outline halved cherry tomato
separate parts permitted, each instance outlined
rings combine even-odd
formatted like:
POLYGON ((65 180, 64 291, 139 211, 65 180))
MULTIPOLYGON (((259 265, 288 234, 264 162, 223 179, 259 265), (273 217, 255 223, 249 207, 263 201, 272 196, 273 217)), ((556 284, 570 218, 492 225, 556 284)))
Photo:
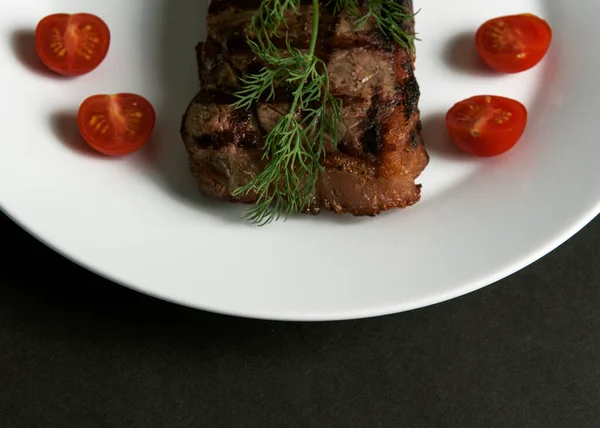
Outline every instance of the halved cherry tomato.
POLYGON ((544 20, 532 14, 519 14, 495 18, 484 23, 476 33, 476 45, 481 58, 494 70, 507 73, 518 73, 529 69, 535 66, 544 58, 548 51, 552 40, 552 31, 550 25, 544 20))
POLYGON ((105 22, 100 18, 91 14, 79 13, 81 14, 55 14, 47 16, 38 23, 35 33, 35 42, 37 53, 44 64, 56 73, 69 76, 78 76, 88 73, 98 67, 107 55, 110 43, 110 32, 105 22))
POLYGON ((515 100, 497 96, 482 95, 469 98, 459 102, 450 109, 446 116, 446 125, 452 140, 459 148, 473 155, 484 157, 494 156, 504 153, 513 147, 521 137, 526 127, 527 121, 527 111, 524 105, 515 100))
POLYGON ((78 123, 79 129, 84 139, 93 149, 110 156, 118 156, 130 154, 142 148, 148 141, 153 131, 156 118, 154 109, 148 100, 138 95, 125 93, 110 95, 95 95, 84 100, 79 109, 78 116, 78 123))

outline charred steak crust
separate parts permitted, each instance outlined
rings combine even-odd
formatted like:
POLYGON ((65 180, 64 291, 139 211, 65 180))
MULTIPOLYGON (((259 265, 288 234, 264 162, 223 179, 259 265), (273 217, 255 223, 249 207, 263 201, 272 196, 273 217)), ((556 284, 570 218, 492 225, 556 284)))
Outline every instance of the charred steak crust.
MULTIPOLYGON (((336 15, 323 5, 318 56, 326 62, 330 76, 332 93, 343 100, 343 133, 337 147, 330 145, 324 165, 325 171, 318 183, 314 203, 309 211, 316 213, 322 209, 357 215, 375 215, 384 210, 409 206, 419 201, 421 186, 414 182, 427 165, 429 158, 422 141, 418 103, 420 95, 418 83, 414 75, 414 58, 411 53, 383 38, 379 30, 371 24, 360 30, 354 28, 352 17, 343 13, 336 15)), ((289 107, 289 95, 284 87, 279 89, 276 101, 259 103, 254 109, 246 111, 235 110, 231 105, 240 86, 240 78, 261 68, 262 64, 253 56, 246 43, 249 22, 261 0, 213 0, 209 7, 207 40, 196 47, 201 91, 190 103, 182 119, 181 134, 189 155, 190 166, 200 191, 207 196, 233 202, 254 203, 257 196, 234 197, 233 192, 248 182, 264 168, 266 161, 262 159, 262 147, 265 136, 289 107)), ((290 38, 295 47, 306 48, 312 25, 311 1, 303 2, 297 17, 288 20, 290 38)), ((412 0, 399 0, 408 10, 412 11, 412 0)), ((414 22, 405 22, 405 31, 414 32, 414 22)))

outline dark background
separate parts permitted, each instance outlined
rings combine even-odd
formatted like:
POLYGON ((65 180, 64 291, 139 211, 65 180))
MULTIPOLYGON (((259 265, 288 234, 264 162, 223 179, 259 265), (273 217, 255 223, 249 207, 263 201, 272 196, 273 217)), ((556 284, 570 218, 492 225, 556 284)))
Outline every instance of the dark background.
POLYGON ((16 427, 303 427, 525 427, 596 428, 600 426, 600 219, 596 220, 570 241, 539 262, 505 280, 467 296, 421 310, 374 319, 331 323, 279 323, 232 318, 183 308, 139 294, 102 279, 62 258, 29 236, 0 213, 0 237, 5 249, 0 268, 0 427, 16 427))

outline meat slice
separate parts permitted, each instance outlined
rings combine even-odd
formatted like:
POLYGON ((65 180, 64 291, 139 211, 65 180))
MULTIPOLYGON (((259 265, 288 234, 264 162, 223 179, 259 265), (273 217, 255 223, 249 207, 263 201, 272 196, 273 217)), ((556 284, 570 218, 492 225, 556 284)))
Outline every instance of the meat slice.
MULTIPOLYGON (((316 214, 322 209, 357 215, 375 215, 384 210, 409 206, 419 201, 421 186, 414 182, 427 165, 429 158, 421 138, 418 104, 420 93, 414 74, 414 58, 411 53, 384 38, 372 21, 359 30, 353 24, 353 18, 343 13, 334 15, 328 7, 321 6, 319 57, 325 61, 330 75, 332 93, 343 101, 341 139, 336 147, 329 143, 324 164, 324 173, 318 181, 314 203, 308 210, 316 214)), ((242 197, 232 196, 235 190, 247 183, 263 169, 267 161, 262 158, 262 148, 266 134, 289 108, 289 99, 285 88, 280 88, 275 101, 260 103, 249 111, 237 110, 230 106, 235 100, 234 94, 240 89, 240 78, 258 70, 263 66, 247 47, 246 38, 250 20, 260 0, 213 0, 209 7, 207 40, 196 47, 201 91, 191 102, 183 118, 181 132, 189 156, 191 169, 200 191, 207 196, 233 202, 256 203, 256 195, 251 193, 242 197)), ((312 3, 303 1, 298 14, 288 21, 291 43, 301 49, 307 48, 312 24, 312 3)), ((410 11, 412 7, 412 0, 397 0, 410 11)), ((405 30, 413 33, 414 22, 404 22, 405 30)))

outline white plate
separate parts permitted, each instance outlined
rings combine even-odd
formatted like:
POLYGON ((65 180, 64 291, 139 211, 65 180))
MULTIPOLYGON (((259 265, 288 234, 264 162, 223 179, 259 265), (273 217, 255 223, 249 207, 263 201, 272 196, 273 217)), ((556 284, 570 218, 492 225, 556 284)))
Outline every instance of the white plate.
POLYGON ((251 317, 293 320, 331 320, 372 316, 408 310, 459 296, 501 279, 541 257, 574 234, 600 211, 600 146, 596 140, 600 93, 597 75, 600 71, 596 42, 600 37, 600 2, 560 0, 505 0, 499 3, 476 0, 417 0, 419 42, 417 72, 422 91, 421 108, 431 163, 421 178, 424 199, 413 208, 389 212, 373 220, 331 216, 300 217, 259 229, 239 220, 243 207, 209 201, 198 196, 188 172, 187 159, 178 132, 180 117, 197 88, 194 46, 202 36, 206 2, 195 0, 23 0, 2 2, 0 6, 0 89, 0 206, 31 233, 76 262, 115 281, 160 298, 203 309, 251 317), (154 140, 146 150, 127 158, 109 159, 89 153, 79 139, 73 117, 81 100, 92 93, 138 92, 156 105, 159 121, 154 140), (450 146, 443 127, 443 115, 454 102, 479 93, 492 93, 521 99, 530 110, 530 125, 521 143, 508 154, 488 161, 462 156, 450 146), (65 12, 93 12, 103 17, 112 29, 112 48, 105 62, 93 73, 75 80, 57 79, 42 70, 32 50, 32 29, 46 13, 65 12), (547 18, 554 29, 554 43, 550 55, 537 69, 518 75, 499 76, 478 67, 472 53, 472 34, 479 24, 493 16, 530 11, 547 18))

